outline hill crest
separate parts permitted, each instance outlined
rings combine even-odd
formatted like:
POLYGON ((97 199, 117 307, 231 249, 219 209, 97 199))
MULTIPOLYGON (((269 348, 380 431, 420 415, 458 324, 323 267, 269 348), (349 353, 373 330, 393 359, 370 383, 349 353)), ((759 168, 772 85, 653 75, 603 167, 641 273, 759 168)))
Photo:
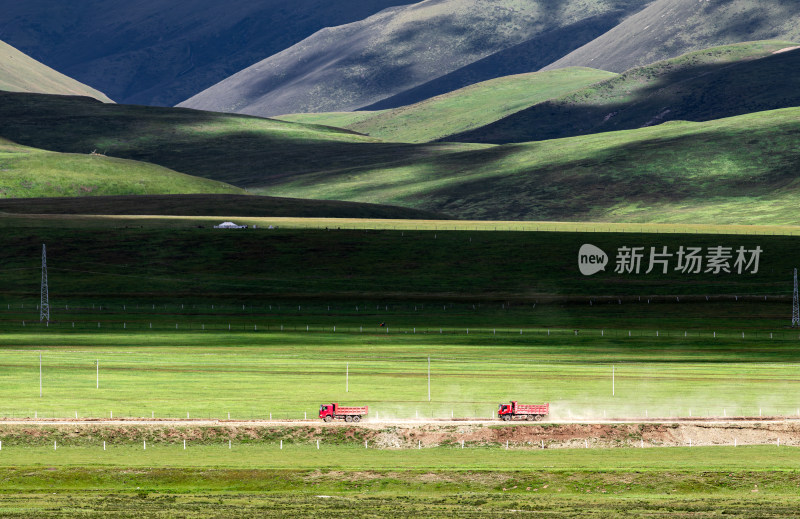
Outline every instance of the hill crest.
POLYGON ((0 41, 0 90, 14 92, 42 93, 47 94, 88 96, 106 103, 114 102, 104 94, 65 75, 60 73, 28 56, 5 42, 0 41))

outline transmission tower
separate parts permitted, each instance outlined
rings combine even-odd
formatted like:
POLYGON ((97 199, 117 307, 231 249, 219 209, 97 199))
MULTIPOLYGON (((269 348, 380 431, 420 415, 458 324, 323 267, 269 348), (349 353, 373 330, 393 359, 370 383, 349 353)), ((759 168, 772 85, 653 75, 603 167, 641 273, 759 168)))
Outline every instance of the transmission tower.
POLYGON ((794 278, 793 301, 792 327, 796 327, 800 326, 800 302, 798 298, 798 288, 797 267, 794 270, 794 278))
POLYGON ((42 266, 41 291, 40 314, 40 321, 49 322, 50 316, 48 284, 46 258, 46 249, 43 243, 42 252, 42 266))

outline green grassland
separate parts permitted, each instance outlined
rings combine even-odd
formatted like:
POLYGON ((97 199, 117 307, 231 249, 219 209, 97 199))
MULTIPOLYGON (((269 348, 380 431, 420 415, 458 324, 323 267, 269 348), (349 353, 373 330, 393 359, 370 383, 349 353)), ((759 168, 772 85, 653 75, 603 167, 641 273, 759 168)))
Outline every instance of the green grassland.
MULTIPOLYGON (((236 217, 238 221, 259 227, 273 226, 288 229, 320 230, 324 229, 374 231, 441 231, 518 232, 678 234, 793 236, 800 235, 800 225, 720 225, 695 223, 675 224, 533 221, 412 219, 341 217, 307 217, 279 216, 269 217, 248 215, 236 217)), ((6 213, 5 225, 27 228, 51 227, 58 228, 85 228, 110 229, 133 226, 138 227, 181 229, 193 227, 210 227, 220 220, 215 216, 178 215, 156 214, 114 214, 108 202, 119 199, 124 211, 130 197, 98 197, 99 209, 108 208, 111 214, 89 211, 85 200, 77 198, 32 199, 0 201, 6 213), (45 205, 47 200, 54 200, 54 211, 48 211, 45 205), (82 214, 77 210, 84 207, 91 214, 82 214), (25 201, 30 201, 31 211, 25 209, 25 201)), ((192 200, 193 196, 175 196, 175 207, 180 207, 180 199, 192 200)), ((159 196, 141 197, 158 205, 159 196)), ((160 209, 168 213, 173 204, 163 203, 160 209)), ((211 207, 200 204, 200 209, 216 212, 211 207)), ((248 204, 242 203, 242 212, 249 213, 248 204)), ((315 200, 297 199, 314 204, 315 200)), ((168 201, 174 197, 164 194, 168 201)), ((279 197, 275 200, 292 200, 279 197)), ((383 208, 391 206, 375 206, 383 208)))
MULTIPOLYGON (((230 481, 227 489, 211 475, 208 490, 284 490, 298 484, 303 474, 291 471, 323 470, 374 471, 382 472, 401 471, 399 478, 413 480, 416 472, 444 470, 477 471, 474 489, 501 491, 510 480, 517 487, 509 493, 519 496, 538 476, 531 471, 544 470, 539 487, 552 477, 554 489, 545 488, 543 494, 558 493, 559 482, 562 490, 572 494, 590 483, 585 481, 572 485, 561 471, 597 471, 595 484, 602 483, 604 472, 611 478, 610 485, 615 487, 614 473, 642 471, 644 477, 630 484, 639 491, 668 494, 696 493, 690 481, 681 482, 681 472, 696 470, 746 472, 748 482, 730 481, 730 492, 753 489, 750 483, 758 472, 773 470, 764 474, 765 492, 779 494, 797 485, 798 459, 796 449, 761 446, 740 447, 636 449, 606 451, 597 449, 507 450, 498 447, 462 449, 455 447, 397 450, 365 449, 363 445, 339 446, 324 445, 319 451, 312 445, 285 445, 281 450, 277 444, 237 445, 229 449, 227 440, 216 445, 193 445, 189 442, 185 451, 180 442, 132 445, 123 438, 103 451, 101 442, 90 446, 71 446, 68 439, 54 451, 53 444, 30 447, 4 446, 0 464, 9 473, 8 467, 21 465, 33 468, 38 478, 48 479, 33 467, 50 466, 62 468, 51 479, 55 485, 69 488, 65 475, 71 472, 79 476, 73 484, 78 488, 87 484, 79 471, 68 468, 86 466, 142 468, 169 476, 170 470, 156 472, 156 468, 237 468, 241 470, 287 471, 289 478, 282 486, 280 482, 261 483, 245 475, 240 482, 230 481), (659 492, 655 483, 646 475, 656 475, 670 470, 680 489, 664 489, 659 492), (479 471, 500 471, 501 476, 487 489, 488 477, 479 471), (779 471, 788 471, 784 484, 774 480, 779 471)), ((469 479, 454 475, 455 482, 448 482, 445 476, 438 490, 469 490, 469 479)), ((18 490, 33 488, 21 476, 11 477, 10 486, 18 490)), ((131 474, 130 481, 142 483, 139 488, 148 491, 148 479, 146 471, 143 475, 131 474)), ((96 472, 113 487, 122 489, 123 481, 112 479, 101 469, 96 472)), ((358 481, 364 492, 377 491, 386 483, 373 485, 366 481, 358 481)), ((336 486, 322 472, 320 479, 330 489, 336 486)), ((397 492, 402 482, 398 481, 387 489, 388 493, 397 492)), ((355 490, 344 480, 338 490, 355 490)), ((172 481, 173 490, 180 490, 181 482, 172 481)))
POLYGON ((385 140, 419 143, 442 139, 448 136, 484 126, 528 107, 616 76, 612 73, 593 69, 575 67, 546 72, 537 72, 508 76, 479 83, 411 105, 394 109, 371 112, 362 112, 307 114, 294 114, 277 117, 282 120, 342 127, 385 140))
POLYGON ((0 41, 0 90, 16 92, 32 92, 63 95, 77 95, 91 97, 103 102, 112 103, 110 99, 102 93, 54 70, 33 59, 4 42, 0 41))
POLYGON ((487 517, 540 514, 562 517, 603 517, 624 512, 628 517, 651 517, 668 511, 672 517, 714 516, 724 509, 726 517, 791 517, 797 508, 797 465, 793 449, 760 447, 731 449, 705 448, 629 451, 601 454, 579 451, 522 453, 477 449, 463 454, 451 448, 392 453, 343 448, 325 450, 258 448, 191 447, 184 452, 179 446, 142 449, 117 446, 103 453, 99 448, 21 449, 0 457, 5 492, 0 493, 0 509, 5 517, 43 517, 79 514, 83 517, 161 517, 165 514, 196 517, 307 517, 314 514, 329 517, 487 517), (250 468, 281 465, 286 459, 290 467, 300 463, 312 467, 306 470, 250 468), (327 467, 353 464, 362 470, 332 470, 327 467), (463 466, 457 470, 428 469, 424 466, 463 466), (249 468, 223 468, 237 463, 249 468), (407 467, 388 471, 387 466, 407 467), (477 468, 489 465, 497 470, 477 468))
POLYGON ((241 413, 288 412, 287 402, 304 402, 305 412, 313 411, 321 395, 330 400, 347 396, 324 391, 342 377, 343 362, 351 362, 352 397, 386 399, 392 412, 402 412, 402 401, 420 402, 424 395, 426 357, 431 355, 448 381, 434 411, 447 414, 454 402, 479 402, 491 412, 496 400, 514 396, 494 383, 503 376, 539 395, 542 370, 556 376, 547 397, 579 402, 607 385, 609 364, 630 362, 630 403, 686 410, 712 389, 727 400, 715 404, 754 408, 775 405, 794 409, 795 332, 783 329, 789 323, 791 276, 798 250, 795 236, 615 232, 502 232, 442 230, 263 228, 240 231, 211 230, 209 219, 164 218, 155 225, 145 218, 6 217, 0 251, 4 280, 0 301, 0 325, 11 398, 7 412, 104 413, 117 403, 119 413, 241 413), (720 246, 762 248, 758 273, 684 274, 673 271, 634 275, 613 272, 617 247, 720 246), (592 242, 612 256, 607 270, 586 278, 577 271, 578 248, 592 242), (41 243, 47 243, 52 321, 48 327, 38 323, 41 243), (36 349, 46 348, 47 394, 66 400, 38 409, 36 349), (97 360, 119 380, 94 394, 93 363, 97 360), (751 390, 739 391, 734 383, 753 369, 751 390), (587 380, 565 393, 564 380, 587 380), (658 360, 674 360, 658 378, 658 360), (224 395, 229 409, 208 407, 224 395), (180 380, 186 392, 171 390, 169 381, 180 380), (509 359, 524 360, 519 372, 508 366, 509 359), (365 378, 361 394, 354 377, 359 370, 365 378), (138 387, 151 389, 152 398, 139 395, 138 387), (261 391, 268 386, 275 392, 266 400, 261 391), (397 389, 396 381, 416 380, 397 389), (69 374, 82 373, 80 382, 69 374))
MULTIPOLYGON (((242 219, 244 223, 259 222, 259 228, 240 231, 212 230, 218 219, 172 218, 151 219, 134 217, 83 218, 54 216, 6 217, 0 220, 3 230, 0 253, 4 274, 1 296, 11 304, 38 296, 41 243, 48 244, 53 300, 98 302, 127 298, 131 304, 167 301, 197 304, 230 301, 261 306, 284 299, 332 301, 377 301, 516 302, 578 301, 586 306, 591 298, 615 297, 630 301, 643 297, 693 296, 695 300, 724 295, 758 299, 790 296, 791 275, 797 253, 797 237, 756 234, 702 234, 648 233, 634 227, 617 232, 493 232, 470 230, 338 229, 333 219, 315 229, 265 228, 272 219, 242 219), (718 247, 762 249, 758 274, 716 273, 683 274, 671 268, 665 275, 658 269, 646 275, 647 256, 640 275, 614 273, 616 252, 619 247, 666 247, 674 254, 680 246, 718 247), (611 259, 606 271, 587 278, 578 272, 578 249, 586 242, 604 249, 611 259)), ((419 225, 430 229, 430 221, 419 225)))
POLYGON ((571 93, 546 100, 489 125, 442 139, 470 142, 508 143, 549 139, 650 126, 673 120, 703 121, 799 105, 800 98, 791 86, 794 77, 799 77, 800 51, 774 53, 784 49, 797 47, 796 43, 785 41, 763 41, 724 46, 697 51, 675 58, 632 69, 620 75, 571 93))
POLYGON ((190 176, 151 164, 97 155, 62 153, 48 151, 22 146, 0 139, 0 170, 2 174, 0 181, 0 198, 18 198, 56 196, 122 195, 164 193, 245 193, 241 189, 216 181, 190 176))
POLYGON ((513 400, 551 402, 553 419, 595 419, 639 416, 676 417, 735 416, 798 416, 798 334, 748 334, 745 339, 730 333, 712 338, 711 333, 638 333, 631 336, 606 330, 605 335, 585 330, 577 336, 564 330, 493 333, 483 330, 461 333, 415 330, 380 331, 375 324, 366 330, 331 328, 282 332, 262 319, 256 332, 207 326, 203 332, 170 329, 167 325, 179 319, 173 316, 149 316, 159 330, 136 327, 133 318, 127 329, 99 318, 102 328, 78 320, 75 332, 68 326, 11 326, 4 321, 0 365, 3 380, 1 416, 16 418, 205 418, 226 420, 315 419, 321 402, 337 402, 371 406, 368 420, 495 417, 498 402, 513 400), (431 365, 431 401, 427 397, 428 357, 431 365), (39 393, 39 354, 42 362, 42 397, 39 393))
POLYGON ((262 191, 279 196, 378 202, 435 210, 466 219, 506 219, 729 224, 796 224, 797 196, 796 162, 798 150, 795 136, 800 119, 800 109, 790 108, 698 123, 675 121, 649 128, 530 143, 515 144, 409 161, 398 160, 390 165, 297 175, 270 183, 262 191))
MULTIPOLYGON (((215 233, 208 217, 77 217, 53 216, 4 216, 0 252, 4 284, 0 296, 0 416, 20 418, 127 417, 249 419, 313 419, 322 401, 367 404, 376 419, 493 415, 500 400, 551 401, 554 418, 617 416, 796 415, 800 335, 788 329, 790 277, 797 251, 796 230, 761 228, 761 234, 727 234, 724 226, 697 228, 702 234, 677 234, 692 226, 616 226, 613 232, 593 232, 594 226, 542 224, 543 230, 491 232, 492 227, 516 228, 512 221, 478 229, 475 223, 247 218, 247 222, 283 222, 278 228, 215 233), (588 241, 612 253, 618 246, 759 246, 764 250, 757 275, 688 276, 676 273, 627 276, 608 271, 586 279, 577 273, 577 249, 588 241), (52 323, 38 323, 39 254, 47 242, 52 323), (429 356, 431 365, 431 400, 427 399, 429 356), (39 355, 43 390, 39 397, 39 355)), ((249 441, 183 442, 167 437, 148 439, 146 451, 133 428, 113 425, 88 441, 74 425, 58 430, 57 447, 33 425, 0 425, 0 515, 11 517, 83 516, 88 517, 246 517, 498 516, 536 513, 573 517, 713 515, 724 509, 731 517, 791 517, 798 507, 796 448, 778 446, 550 450, 473 446, 394 450, 363 448, 360 436, 335 427, 320 449, 306 441, 270 431, 249 441)))

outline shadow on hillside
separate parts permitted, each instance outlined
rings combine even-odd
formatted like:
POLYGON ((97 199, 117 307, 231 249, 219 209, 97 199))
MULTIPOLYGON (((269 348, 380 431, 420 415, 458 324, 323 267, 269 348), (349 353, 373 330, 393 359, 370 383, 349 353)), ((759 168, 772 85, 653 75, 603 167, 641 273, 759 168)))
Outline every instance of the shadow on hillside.
MULTIPOLYGON (((391 172, 379 178, 367 178, 347 188, 347 198, 374 201, 381 190, 399 192, 381 197, 462 218, 491 219, 580 219, 622 203, 672 201, 766 195, 794 180, 796 159, 783 145, 771 147, 746 127, 734 136, 731 129, 641 141, 586 154, 575 152, 576 160, 540 167, 537 160, 526 170, 524 157, 547 152, 547 146, 534 143, 465 151, 458 145, 443 143, 422 145, 373 142, 344 142, 324 139, 324 133, 295 136, 277 130, 266 133, 243 131, 240 126, 224 134, 193 133, 187 129, 244 117, 180 109, 109 105, 85 99, 38 95, 0 94, 0 136, 21 144, 57 151, 87 153, 94 149, 114 156, 146 161, 186 173, 245 186, 279 186, 291 181, 296 185, 328 187, 378 169, 391 172), (730 171, 744 171, 748 174, 728 177, 718 174, 694 180, 681 177, 681 166, 691 171, 698 165, 703 166, 715 156, 723 157, 730 171), (410 184, 412 194, 401 195, 410 184)), ((795 128, 774 127, 768 137, 793 142, 795 128)), ((290 123, 276 122, 277 127, 298 128, 290 123)))
POLYGON ((592 17, 561 28, 545 32, 531 39, 504 50, 499 51, 475 62, 432 80, 367 106, 359 108, 359 110, 380 110, 412 104, 480 82, 504 76, 532 72, 538 70, 595 38, 615 26, 625 13, 621 11, 592 17))
MULTIPOLYGON (((265 65, 245 72, 232 87, 241 90, 237 108, 253 113, 279 114, 309 112, 339 111, 357 108, 416 85, 430 77, 433 71, 451 68, 460 55, 476 55, 484 53, 486 48, 496 48, 499 43, 491 41, 495 36, 493 31, 475 29, 467 26, 457 16, 440 14, 436 18, 435 31, 430 23, 411 23, 401 17, 397 22, 394 17, 388 18, 398 27, 384 34, 385 27, 374 22, 368 25, 335 28, 315 34, 304 41, 301 47, 291 48, 267 59, 265 65)), ((225 92, 217 90, 224 98, 225 92)))
MULTIPOLYGON (((722 203, 763 197, 769 198, 800 192, 800 179, 795 166, 798 154, 792 148, 798 125, 772 128, 765 135, 749 129, 712 131, 638 141, 585 154, 574 160, 503 173, 503 159, 511 152, 536 153, 536 145, 509 145, 463 154, 462 160, 475 166, 469 168, 470 177, 450 182, 443 188, 427 192, 421 198, 423 207, 431 207, 464 218, 542 220, 589 220, 608 217, 609 211, 618 206, 637 206, 657 211, 660 204, 673 207, 702 206, 717 200, 722 203), (482 177, 475 174, 477 170, 487 172, 482 177)), ((793 211, 793 202, 792 206, 774 205, 752 206, 752 214, 793 211)), ((439 159, 431 159, 433 174, 445 176, 452 166, 438 164, 439 159)))
POLYGON ((390 163, 400 160, 417 160, 443 153, 453 145, 441 144, 416 145, 400 143, 352 142, 334 139, 349 134, 323 131, 297 135, 296 131, 280 132, 281 126, 291 130, 304 127, 291 123, 254 118, 253 132, 238 127, 226 132, 201 132, 202 125, 248 120, 248 116, 224 114, 183 109, 101 104, 87 98, 1 93, 0 98, 0 136, 20 144, 53 151, 73 153, 89 153, 94 150, 111 156, 154 163, 183 173, 231 183, 240 187, 262 186, 301 174, 390 163), (258 123, 275 124, 275 129, 267 132, 259 131, 258 123))
POLYGON ((729 63, 673 66, 669 69, 661 65, 638 68, 572 95, 538 104, 484 127, 440 139, 444 141, 501 143, 534 141, 645 127, 673 120, 704 121, 763 111, 800 105, 800 89, 795 88, 800 80, 800 51, 791 51, 753 60, 729 63), (644 87, 637 87, 643 81, 649 81, 644 87))

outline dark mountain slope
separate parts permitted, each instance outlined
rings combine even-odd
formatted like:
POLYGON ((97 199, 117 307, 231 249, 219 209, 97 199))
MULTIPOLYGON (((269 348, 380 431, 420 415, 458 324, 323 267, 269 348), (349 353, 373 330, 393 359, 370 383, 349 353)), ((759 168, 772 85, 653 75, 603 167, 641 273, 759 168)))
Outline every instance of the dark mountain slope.
POLYGON ((362 19, 387 7, 403 4, 406 0, 295 0, 289 4, 280 0, 231 0, 224 2, 209 0, 183 0, 179 1, 141 0, 130 2, 115 0, 74 0, 67 2, 48 0, 0 0, 0 37, 29 55, 65 74, 102 91, 118 102, 170 106, 262 59, 288 47, 326 26, 343 24, 362 19))
POLYGON ((632 16, 610 31, 548 66, 547 69, 571 66, 584 66, 619 72, 704 48, 748 41, 773 39, 778 40, 800 41, 800 2, 792 0, 657 0, 646 8, 632 16))
POLYGON ((628 11, 621 9, 616 9, 610 12, 588 18, 566 26, 547 31, 521 43, 497 52, 449 73, 360 109, 365 110, 379 110, 400 107, 423 101, 438 95, 443 95, 464 87, 495 78, 537 71, 568 53, 582 42, 590 41, 615 26, 628 11))
MULTIPOLYGON (((496 0, 488 4, 483 0, 426 0, 417 4, 388 9, 359 22, 323 30, 297 44, 242 71, 185 101, 179 106, 216 111, 244 113, 263 116, 298 113, 352 110, 366 106, 423 84, 508 48, 528 42, 546 51, 548 61, 556 49, 560 52, 584 43, 559 30, 612 12, 617 16, 635 11, 647 4, 648 0, 496 0), (533 42, 539 35, 550 35, 551 40, 543 38, 533 42)), ((502 60, 510 70, 515 58, 507 57, 502 60)), ((588 38, 599 32, 584 30, 581 34, 588 38)))

